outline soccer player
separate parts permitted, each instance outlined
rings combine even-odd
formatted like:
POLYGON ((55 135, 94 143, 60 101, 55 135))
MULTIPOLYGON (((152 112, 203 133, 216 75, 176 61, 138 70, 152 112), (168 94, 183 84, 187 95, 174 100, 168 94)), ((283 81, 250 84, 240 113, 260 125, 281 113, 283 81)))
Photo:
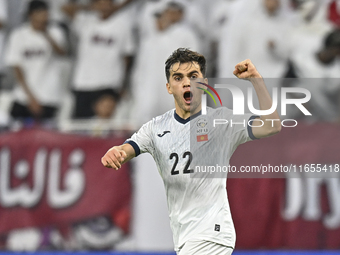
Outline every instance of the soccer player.
MULTIPOLYGON (((265 119, 280 119, 276 111, 271 114, 259 117, 248 114, 244 116, 233 116, 229 109, 222 107, 215 109, 207 108, 207 115, 201 115, 202 101, 202 90, 195 87, 199 85, 198 81, 203 81, 207 84, 205 77, 206 63, 205 56, 187 49, 179 48, 167 59, 165 69, 168 82, 166 86, 168 93, 174 96, 175 108, 153 119, 145 124, 129 139, 123 145, 111 147, 101 159, 104 166, 118 170, 123 164, 141 153, 149 152, 154 158, 165 186, 169 213, 175 248, 178 255, 199 254, 232 254, 235 243, 235 232, 230 212, 226 191, 226 174, 221 178, 209 178, 204 174, 196 178, 189 173, 194 173, 195 165, 210 164, 228 166, 230 157, 238 145, 250 140, 269 136, 278 133, 282 127, 279 121, 265 121, 265 119), (211 124, 211 119, 226 119, 231 120, 228 125, 223 125, 213 128, 211 124), (231 125, 232 121, 239 124, 242 118, 253 121, 253 125, 231 125), (203 137, 202 141, 197 137, 203 137)), ((261 110, 271 109, 272 100, 262 78, 250 60, 246 60, 236 65, 234 73, 238 78, 251 81, 259 99, 261 110)))

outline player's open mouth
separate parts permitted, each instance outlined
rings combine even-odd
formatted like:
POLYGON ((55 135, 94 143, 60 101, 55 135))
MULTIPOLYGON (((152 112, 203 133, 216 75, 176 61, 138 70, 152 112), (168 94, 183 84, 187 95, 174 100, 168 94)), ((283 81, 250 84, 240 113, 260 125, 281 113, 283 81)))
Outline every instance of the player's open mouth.
POLYGON ((183 96, 186 103, 189 104, 191 103, 193 95, 190 91, 186 91, 188 92, 185 92, 183 96))

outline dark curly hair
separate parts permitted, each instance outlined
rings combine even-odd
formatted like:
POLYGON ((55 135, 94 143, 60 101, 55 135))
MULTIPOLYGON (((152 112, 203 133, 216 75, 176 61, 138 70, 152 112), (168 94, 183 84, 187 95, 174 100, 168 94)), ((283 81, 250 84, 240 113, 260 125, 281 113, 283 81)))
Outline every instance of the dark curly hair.
POLYGON ((27 10, 27 14, 29 15, 35 11, 40 10, 48 10, 49 8, 49 4, 48 6, 47 2, 40 0, 33 0, 29 2, 27 10))
POLYGON ((200 67, 200 70, 204 77, 205 77, 206 69, 206 60, 204 56, 203 55, 196 52, 192 51, 187 48, 179 48, 173 52, 166 61, 165 64, 165 70, 167 81, 169 81, 170 75, 170 68, 175 64, 179 62, 180 64, 197 62, 200 67))

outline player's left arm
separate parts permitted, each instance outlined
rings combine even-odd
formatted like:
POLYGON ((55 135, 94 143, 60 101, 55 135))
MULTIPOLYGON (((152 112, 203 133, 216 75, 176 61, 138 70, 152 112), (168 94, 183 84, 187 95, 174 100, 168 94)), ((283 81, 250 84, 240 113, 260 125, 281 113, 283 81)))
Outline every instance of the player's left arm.
MULTIPOLYGON (((249 80, 253 85, 257 95, 259 102, 260 110, 267 110, 271 108, 272 104, 272 99, 267 89, 263 79, 252 62, 248 59, 241 62, 235 66, 234 75, 241 79, 249 80)), ((270 136, 276 134, 281 131, 281 124, 280 117, 276 109, 273 113, 260 117, 264 124, 260 121, 254 121, 252 125, 252 129, 253 135, 257 138, 261 138, 270 136), (265 121, 269 119, 270 121, 265 121), (271 120, 276 120, 272 122, 271 120)))

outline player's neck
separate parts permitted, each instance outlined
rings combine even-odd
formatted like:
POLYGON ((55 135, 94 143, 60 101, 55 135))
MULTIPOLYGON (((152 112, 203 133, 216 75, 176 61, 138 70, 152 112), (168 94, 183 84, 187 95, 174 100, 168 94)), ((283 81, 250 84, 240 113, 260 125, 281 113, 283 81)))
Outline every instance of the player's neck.
POLYGON ((176 114, 183 119, 186 119, 190 117, 191 115, 195 115, 196 113, 200 112, 201 108, 199 107, 193 111, 192 112, 190 111, 185 111, 185 110, 178 107, 176 107, 176 114))

